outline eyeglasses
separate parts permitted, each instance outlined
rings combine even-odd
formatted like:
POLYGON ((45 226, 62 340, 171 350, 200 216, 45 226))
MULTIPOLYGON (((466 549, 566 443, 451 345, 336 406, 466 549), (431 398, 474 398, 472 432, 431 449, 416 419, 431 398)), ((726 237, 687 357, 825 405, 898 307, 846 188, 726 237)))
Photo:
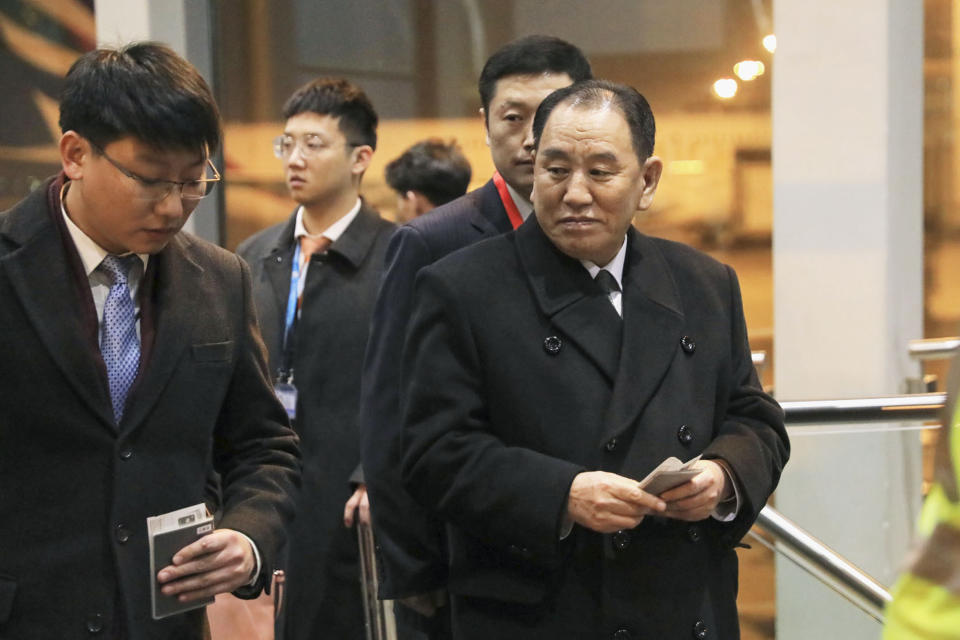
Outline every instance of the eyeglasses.
POLYGON ((212 176, 196 180, 186 181, 175 181, 160 179, 147 178, 133 172, 124 167, 107 155, 103 148, 91 141, 91 145, 119 171, 124 175, 137 183, 140 197, 146 200, 158 202, 163 200, 178 188, 181 199, 195 201, 203 198, 210 193, 221 179, 221 176, 209 157, 206 158, 206 167, 212 172, 212 176))
MULTIPOLYGON (((328 143, 318 136, 314 134, 308 134, 298 139, 288 135, 281 135, 276 137, 273 141, 273 147, 274 155, 279 159, 287 160, 293 153, 298 147, 302 158, 308 159, 317 156, 326 150, 334 148, 336 146, 328 143)), ((361 146, 365 143, 356 143, 347 141, 343 145, 353 147, 361 146)))

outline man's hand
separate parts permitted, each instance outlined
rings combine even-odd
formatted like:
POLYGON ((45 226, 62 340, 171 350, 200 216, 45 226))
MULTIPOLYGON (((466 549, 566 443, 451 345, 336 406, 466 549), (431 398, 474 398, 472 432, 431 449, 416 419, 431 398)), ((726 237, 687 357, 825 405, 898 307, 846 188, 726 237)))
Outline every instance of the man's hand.
POLYGON ((596 471, 581 473, 575 476, 570 489, 568 501, 568 513, 574 522, 597 532, 606 533, 635 528, 647 514, 664 512, 666 506, 664 501, 639 489, 637 481, 608 472, 596 471))
POLYGON ((365 484, 359 484, 354 492, 345 505, 343 519, 345 526, 349 528, 353 526, 354 522, 355 514, 359 508, 359 520, 361 523, 369 526, 371 522, 369 500, 365 484))
POLYGON ((733 495, 733 488, 720 464, 711 460, 701 460, 695 463, 694 468, 699 468, 703 471, 687 482, 664 493, 660 496, 666 503, 665 516, 686 521, 698 521, 709 517, 714 511, 719 503, 733 495))
POLYGON ((179 602, 188 602, 211 597, 217 594, 231 592, 247 584, 252 580, 255 567, 255 557, 250 542, 238 532, 228 529, 218 529, 177 552, 173 558, 173 564, 163 568, 158 574, 158 580, 165 595, 177 595, 179 602))

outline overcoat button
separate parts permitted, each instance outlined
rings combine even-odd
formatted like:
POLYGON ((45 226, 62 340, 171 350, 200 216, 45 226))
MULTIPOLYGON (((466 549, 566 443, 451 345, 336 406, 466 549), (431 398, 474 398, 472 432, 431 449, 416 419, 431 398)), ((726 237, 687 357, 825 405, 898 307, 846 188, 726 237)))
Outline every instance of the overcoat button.
POLYGON ((128 448, 125 448, 120 451, 119 456, 122 460, 127 460, 131 458, 133 454, 132 449, 128 448))
POLYGON ((91 634, 99 634, 103 629, 103 615, 99 613, 95 613, 88 616, 85 622, 86 630, 91 634))
POLYGON ((624 628, 621 628, 615 632, 612 636, 613 640, 632 640, 633 636, 630 631, 624 628))
POLYGON ((283 259, 282 256, 277 256, 275 259, 277 263, 282 263, 283 259))
POLYGON ((679 427, 677 434, 678 439, 682 444, 687 445, 691 443, 693 439, 693 435, 692 431, 688 426, 684 424, 679 427))
POLYGON ((612 540, 614 548, 619 552, 623 552, 630 546, 631 540, 631 534, 627 531, 621 530, 614 533, 612 540))
POLYGON ((129 540, 131 536, 131 531, 126 527, 122 524, 116 525, 115 532, 116 540, 121 544, 125 544, 129 540))
POLYGON ((705 640, 708 636, 708 629, 706 625, 702 620, 698 620, 695 624, 693 630, 693 637, 699 640, 705 640))
POLYGON ((617 447, 617 439, 615 438, 610 439, 605 445, 605 449, 609 452, 613 452, 617 447))
POLYGON ((680 343, 682 348, 687 354, 691 354, 695 351, 696 347, 696 343, 694 339, 690 336, 685 335, 681 339, 680 343))
POLYGON ((690 525, 687 530, 687 536, 690 541, 695 543, 700 541, 701 537, 701 532, 699 527, 695 525, 690 525))
POLYGON ((560 351, 562 347, 562 340, 557 336, 548 336, 543 343, 543 347, 546 352, 551 355, 557 355, 560 351))

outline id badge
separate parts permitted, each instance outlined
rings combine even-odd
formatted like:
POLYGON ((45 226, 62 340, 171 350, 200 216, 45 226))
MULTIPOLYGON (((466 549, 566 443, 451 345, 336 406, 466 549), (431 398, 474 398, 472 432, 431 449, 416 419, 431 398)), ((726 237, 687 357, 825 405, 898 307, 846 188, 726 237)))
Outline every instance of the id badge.
POLYGON ((274 386, 275 393, 286 411, 289 419, 293 420, 296 416, 296 409, 298 393, 297 389, 292 383, 284 382, 276 382, 274 386))

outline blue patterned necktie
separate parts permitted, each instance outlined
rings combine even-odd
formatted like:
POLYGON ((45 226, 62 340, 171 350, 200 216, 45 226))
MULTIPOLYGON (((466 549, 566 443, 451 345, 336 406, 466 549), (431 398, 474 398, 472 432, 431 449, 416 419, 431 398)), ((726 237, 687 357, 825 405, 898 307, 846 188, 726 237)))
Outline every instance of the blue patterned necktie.
POLYGON ((136 328, 136 311, 128 285, 128 273, 135 261, 139 259, 135 254, 122 257, 108 254, 97 268, 111 276, 112 282, 104 307, 100 336, 100 348, 107 371, 112 407, 117 425, 121 421, 128 392, 137 374, 140 355, 140 343, 136 328))

